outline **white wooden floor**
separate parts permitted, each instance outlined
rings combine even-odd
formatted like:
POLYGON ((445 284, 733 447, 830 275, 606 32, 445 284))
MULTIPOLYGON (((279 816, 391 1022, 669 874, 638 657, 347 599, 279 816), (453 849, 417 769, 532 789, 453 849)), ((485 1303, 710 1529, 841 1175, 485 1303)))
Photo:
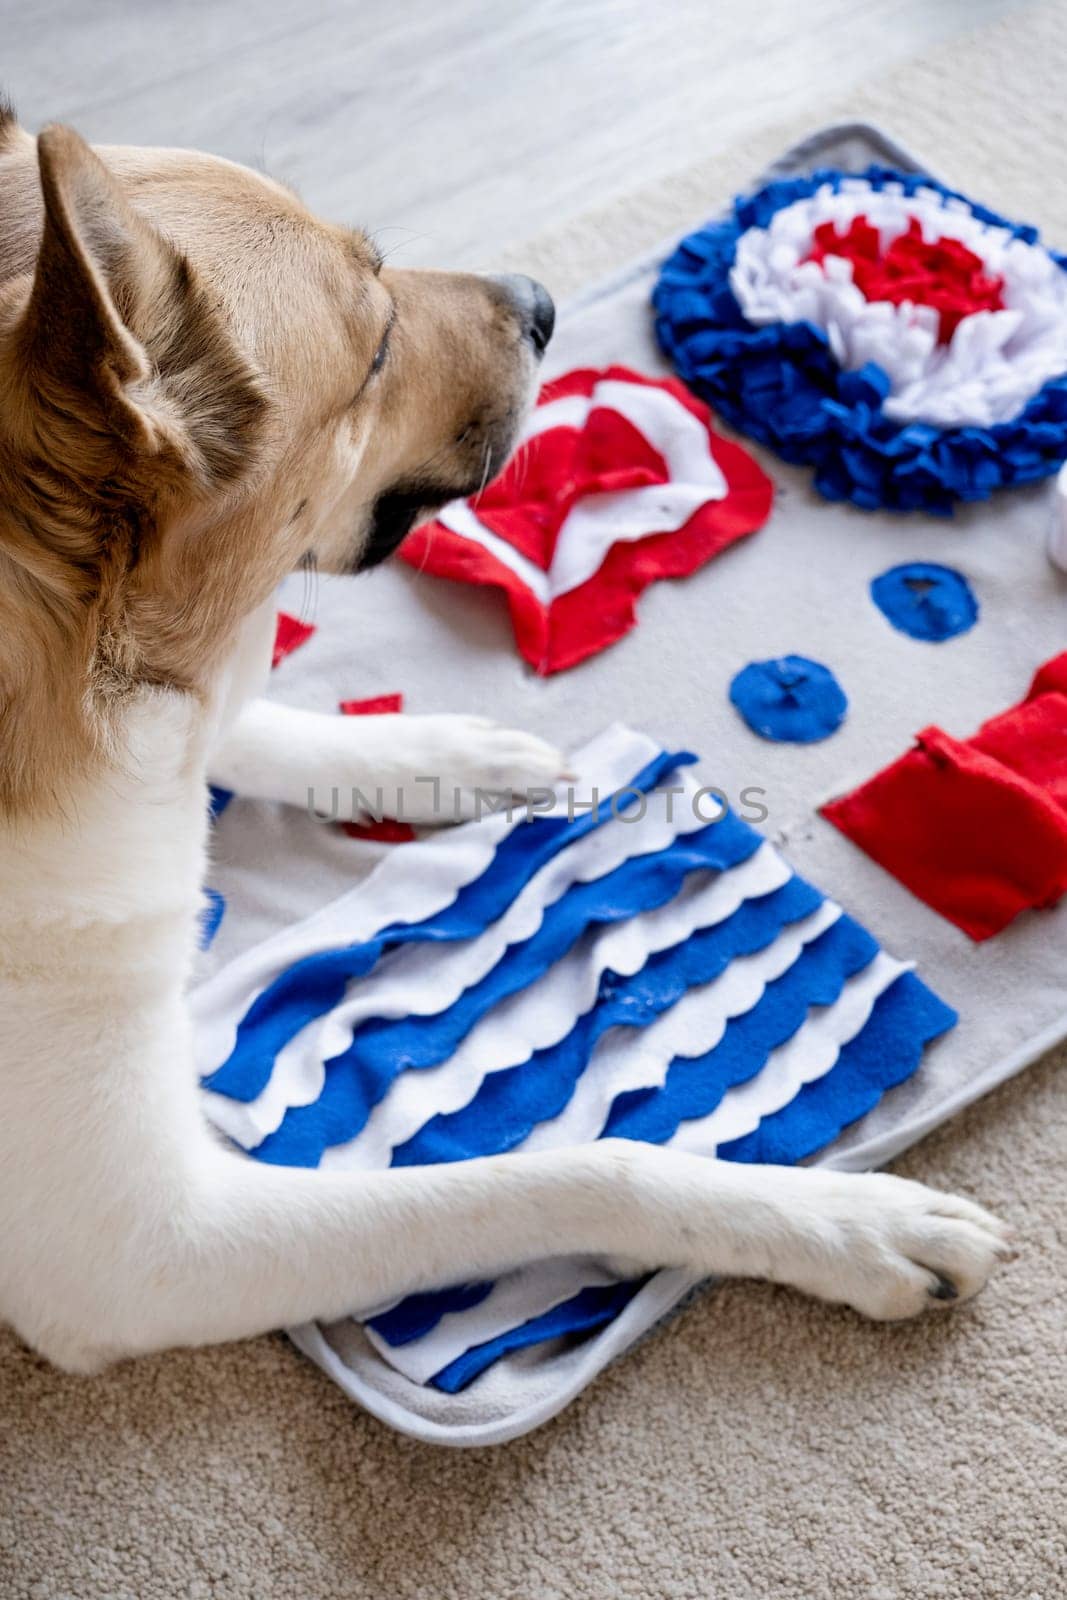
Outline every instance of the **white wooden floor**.
POLYGON ((1025 0, 487 0, 0 0, 0 79, 30 128, 55 118, 73 123, 93 140, 200 146, 260 166, 294 184, 324 214, 370 226, 406 264, 488 265, 494 252, 775 121, 810 109, 813 126, 832 95, 945 38, 1019 7, 1025 0))

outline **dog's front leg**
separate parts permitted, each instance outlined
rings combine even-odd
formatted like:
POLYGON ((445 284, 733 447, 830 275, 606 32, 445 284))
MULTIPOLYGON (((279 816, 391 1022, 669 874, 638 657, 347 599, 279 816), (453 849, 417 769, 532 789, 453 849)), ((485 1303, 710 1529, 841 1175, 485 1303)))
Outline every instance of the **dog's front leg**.
POLYGON ((247 705, 228 729, 208 762, 211 781, 249 798, 273 799, 347 820, 369 812, 429 824, 454 822, 478 812, 477 791, 523 794, 552 784, 561 777, 565 763, 559 751, 536 736, 498 726, 483 717, 459 715, 392 715, 343 717, 295 709, 258 699, 247 705))
POLYGON ((370 1311, 409 1292, 495 1274, 529 1261, 569 1254, 624 1255, 641 1266, 681 1265, 697 1276, 723 1274, 767 1277, 883 1319, 910 1316, 939 1301, 968 1297, 981 1287, 1005 1245, 1002 1225, 974 1204, 894 1177, 730 1164, 620 1140, 570 1149, 360 1175, 273 1168, 212 1148, 195 1182, 143 1245, 133 1238, 117 1285, 93 1284, 104 1298, 83 1313, 103 1336, 95 1351, 45 1350, 70 1366, 177 1345, 216 1342, 302 1322, 370 1311))

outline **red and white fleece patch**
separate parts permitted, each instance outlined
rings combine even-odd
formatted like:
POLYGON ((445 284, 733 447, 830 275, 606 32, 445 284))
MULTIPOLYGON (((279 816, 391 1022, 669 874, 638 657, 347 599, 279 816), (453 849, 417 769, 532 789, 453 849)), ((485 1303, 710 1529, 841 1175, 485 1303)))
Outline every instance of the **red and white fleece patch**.
POLYGON ((653 580, 690 574, 736 540, 758 529, 769 515, 773 484, 743 448, 714 434, 709 409, 674 379, 654 380, 623 367, 576 370, 545 386, 510 465, 494 483, 473 499, 454 502, 406 540, 399 554, 411 566, 457 581, 498 587, 506 593, 519 652, 541 676, 568 668, 617 641, 636 623, 635 600, 653 580))

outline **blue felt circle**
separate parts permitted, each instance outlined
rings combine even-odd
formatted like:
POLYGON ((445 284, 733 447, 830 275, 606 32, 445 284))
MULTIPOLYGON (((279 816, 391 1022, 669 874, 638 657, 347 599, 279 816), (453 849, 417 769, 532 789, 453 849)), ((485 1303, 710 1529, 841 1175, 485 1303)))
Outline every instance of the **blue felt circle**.
POLYGON ((968 631, 978 619, 979 609, 976 597, 964 576, 953 569, 934 563, 914 562, 893 567, 872 581, 870 590, 873 601, 893 627, 913 638, 931 642, 943 642, 968 631))
MULTIPOLYGON (((777 451, 786 461, 814 466, 816 490, 830 500, 848 500, 862 509, 884 508, 950 514, 957 500, 983 500, 999 488, 1034 481, 1054 473, 1067 456, 1067 372, 1043 384, 1016 418, 988 427, 942 427, 891 419, 883 409, 890 382, 882 367, 870 362, 858 371, 844 371, 833 357, 825 331, 808 322, 754 326, 744 318, 729 281, 738 239, 748 228, 765 226, 777 210, 814 194, 824 184, 838 191, 852 175, 825 168, 805 177, 774 180, 752 195, 737 199, 726 215, 685 238, 663 267, 653 295, 658 340, 685 381, 729 423, 777 451)), ((977 219, 1032 245, 1040 242, 1034 227, 1012 223, 925 176, 872 167, 860 175, 876 189, 892 186, 911 196, 917 189, 932 190, 968 208, 977 219)), ((1067 271, 1067 257, 1048 251, 1059 267, 1067 271)))
POLYGON ((762 737, 776 742, 813 743, 829 737, 841 725, 847 712, 848 700, 835 676, 825 665, 801 656, 789 655, 746 665, 735 677, 730 686, 730 700, 751 730, 762 737))

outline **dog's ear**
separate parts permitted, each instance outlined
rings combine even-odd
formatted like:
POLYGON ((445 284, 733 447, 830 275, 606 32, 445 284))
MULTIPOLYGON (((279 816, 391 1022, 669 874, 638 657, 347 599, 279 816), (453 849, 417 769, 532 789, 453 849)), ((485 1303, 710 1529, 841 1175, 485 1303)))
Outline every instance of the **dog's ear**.
POLYGON ((20 356, 38 450, 90 495, 104 482, 112 493, 123 484, 143 493, 181 477, 208 489, 236 476, 248 462, 264 404, 255 375, 183 255, 127 199, 110 170, 74 131, 53 125, 38 136, 38 156, 45 216, 34 281, 20 331, 20 356))

